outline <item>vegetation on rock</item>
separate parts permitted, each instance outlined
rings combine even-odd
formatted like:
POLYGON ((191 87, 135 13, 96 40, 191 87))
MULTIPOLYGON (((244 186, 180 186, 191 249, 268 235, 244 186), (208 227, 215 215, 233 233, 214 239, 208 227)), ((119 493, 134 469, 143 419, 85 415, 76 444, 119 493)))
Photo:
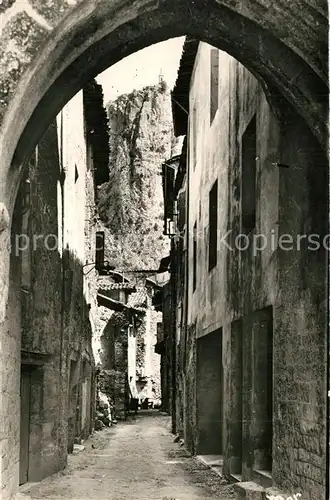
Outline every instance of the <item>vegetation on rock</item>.
POLYGON ((161 82, 158 86, 145 87, 144 89, 120 96, 117 100, 107 105, 109 132, 109 180, 100 187, 98 195, 98 206, 100 217, 105 229, 106 249, 106 258, 115 258, 119 266, 126 268, 154 269, 158 267, 161 258, 168 253, 169 243, 163 235, 163 202, 161 168, 162 162, 170 157, 173 136, 170 92, 161 82))

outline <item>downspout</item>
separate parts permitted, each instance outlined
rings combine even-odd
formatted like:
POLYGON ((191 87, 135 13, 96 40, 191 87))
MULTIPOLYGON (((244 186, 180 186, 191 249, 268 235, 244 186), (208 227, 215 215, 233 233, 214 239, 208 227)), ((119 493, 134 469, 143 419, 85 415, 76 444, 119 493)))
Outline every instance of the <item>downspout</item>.
MULTIPOLYGON (((59 357, 60 369, 59 380, 60 390, 63 390, 64 383, 64 379, 63 354, 64 336, 65 322, 65 283, 66 279, 65 272, 65 251, 64 246, 65 242, 64 233, 64 191, 65 171, 63 167, 63 111, 61 111, 60 132, 60 178, 61 200, 61 243, 62 247, 61 264, 61 307, 60 338, 60 350, 59 357)), ((61 416, 61 408, 59 408, 59 413, 61 416)))
MULTIPOLYGON (((329 250, 326 253, 326 295, 327 293, 326 302, 326 311, 327 333, 325 345, 326 345, 326 360, 327 364, 326 373, 326 489, 325 487, 326 493, 325 500, 329 499, 330 495, 330 443, 330 385, 329 381, 330 373, 330 369, 329 365, 330 361, 330 328, 329 324, 330 318, 330 260, 329 250)), ((329 188, 330 184, 330 174, 328 174, 328 234, 330 234, 330 192, 329 188)))
POLYGON ((186 226, 185 237, 186 241, 185 262, 185 277, 184 281, 185 293, 184 316, 184 344, 183 367, 184 393, 183 398, 184 396, 184 441, 186 441, 186 424, 187 420, 186 413, 186 362, 187 348, 188 326, 188 311, 189 289, 189 280, 188 276, 189 270, 189 206, 190 180, 190 167, 189 160, 190 156, 189 151, 189 114, 188 116, 188 127, 186 139, 187 140, 186 153, 186 199, 185 216, 186 226))
MULTIPOLYGON (((171 252, 172 256, 171 261, 171 301, 172 299, 171 308, 172 338, 173 342, 171 348, 172 346, 172 433, 176 434, 177 429, 176 422, 176 413, 177 415, 176 407, 177 403, 176 400, 177 390, 176 392, 177 376, 177 354, 176 321, 177 295, 177 254, 177 250, 176 245, 173 238, 171 241, 171 252)), ((175 213, 177 212, 177 208, 175 205, 175 213)))

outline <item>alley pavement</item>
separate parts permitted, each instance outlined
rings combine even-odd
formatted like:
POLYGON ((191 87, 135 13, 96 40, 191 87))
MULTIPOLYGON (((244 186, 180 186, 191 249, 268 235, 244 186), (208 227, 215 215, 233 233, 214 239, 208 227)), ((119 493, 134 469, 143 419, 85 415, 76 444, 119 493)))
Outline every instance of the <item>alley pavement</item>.
POLYGON ((62 472, 50 477, 39 483, 22 485, 19 496, 22 500, 35 499, 64 500, 204 500, 231 500, 237 499, 232 487, 222 478, 192 457, 178 443, 174 443, 173 436, 170 432, 170 418, 155 411, 140 412, 136 418, 96 433, 85 444, 85 449, 77 454, 69 457, 68 467, 62 472))

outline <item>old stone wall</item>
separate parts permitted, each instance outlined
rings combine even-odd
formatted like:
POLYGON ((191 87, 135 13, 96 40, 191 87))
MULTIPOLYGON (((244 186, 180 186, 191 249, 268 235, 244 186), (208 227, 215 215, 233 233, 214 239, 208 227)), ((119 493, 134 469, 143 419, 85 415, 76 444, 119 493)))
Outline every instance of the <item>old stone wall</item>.
MULTIPOLYGON (((271 309, 270 344, 273 379, 268 390, 272 396, 272 483, 288 492, 299 489, 308 499, 324 497, 326 470, 325 416, 326 396, 325 359, 326 351, 324 330, 326 306, 324 264, 326 259, 324 248, 309 250, 306 243, 297 243, 299 234, 317 234, 321 243, 326 231, 326 217, 321 215, 326 199, 326 160, 310 133, 297 115, 285 111, 279 117, 273 114, 256 80, 245 68, 224 53, 219 53, 219 104, 214 119, 210 124, 210 45, 200 44, 191 85, 190 106, 193 111, 190 116, 189 247, 189 270, 192 278, 193 260, 193 225, 197 223, 197 280, 195 292, 189 284, 188 332, 191 325, 196 324, 196 336, 200 338, 222 328, 223 340, 223 355, 219 362, 223 364, 225 396, 224 409, 224 452, 228 469, 237 433, 232 426, 234 407, 229 397, 238 383, 234 368, 236 356, 231 340, 232 321, 242 319, 243 353, 243 420, 252 419, 252 427, 243 427, 242 438, 249 451, 243 458, 243 480, 252 478, 258 463, 266 463, 268 458, 259 451, 264 447, 260 425, 251 412, 268 412, 267 407, 255 410, 259 397, 258 377, 265 376, 259 349, 268 349, 266 342, 258 344, 261 333, 258 316, 271 309), (242 233, 241 216, 243 135, 254 116, 256 120, 256 224, 249 236, 235 245, 235 238, 242 233), (209 193, 216 180, 218 181, 217 264, 209 271, 209 193), (289 234, 294 245, 280 249, 271 245, 272 233, 278 236, 289 234), (268 244, 264 250, 252 252, 253 235, 265 235, 268 244), (232 246, 232 251, 221 240, 228 231, 226 243, 232 246), (249 241, 249 248, 241 251, 243 241, 249 241)), ((191 442, 191 418, 186 415, 186 439, 191 442)), ((195 372, 186 371, 186 384, 194 385, 195 372)), ((194 359, 193 342, 186 353, 186 362, 194 359)), ((192 435, 199 435, 194 428, 192 435)))
POLYGON ((91 406, 92 376, 94 361, 91 346, 93 331, 90 316, 95 316, 96 302, 96 273, 94 269, 84 277, 85 271, 90 271, 90 267, 81 267, 88 262, 94 262, 95 256, 95 222, 93 218, 93 213, 95 209, 94 193, 94 177, 93 168, 84 118, 83 92, 80 93, 66 105, 58 119, 63 135, 62 163, 64 172, 63 197, 63 252, 66 296, 64 318, 64 328, 65 336, 68 340, 68 367, 72 366, 73 373, 69 377, 70 382, 69 393, 69 416, 72 427, 70 449, 72 448, 74 438, 84 438, 89 434, 92 428, 92 416, 90 410, 91 406), (82 419, 82 412, 86 414, 86 407, 88 407, 86 418, 82 419))
POLYGON ((75 439, 84 438, 91 432, 93 420, 91 409, 93 405, 93 357, 91 348, 92 326, 90 321, 87 292, 88 286, 83 275, 85 256, 89 259, 94 250, 85 253, 85 237, 93 238, 92 228, 85 228, 85 192, 91 192, 93 188, 93 177, 88 177, 82 96, 81 92, 66 107, 56 121, 49 127, 30 160, 17 198, 12 229, 11 276, 12 309, 9 310, 18 346, 17 361, 10 369, 15 369, 16 384, 11 386, 12 397, 30 419, 27 442, 19 441, 21 423, 19 412, 9 415, 16 429, 17 439, 6 452, 3 474, 3 498, 7 498, 17 487, 19 482, 39 480, 62 469, 65 465, 68 450, 72 449, 75 439), (29 400, 19 400, 20 363, 29 375, 31 391, 29 400))
MULTIPOLYGON (((250 0, 246 3, 223 1, 214 3, 210 17, 204 18, 205 1, 197 1, 191 6, 192 15, 187 17, 186 1, 174 2, 111 3, 105 1, 100 4, 54 1, 46 4, 41 1, 30 2, 9 0, 2 2, 0 10, 2 30, 1 35, 0 101, 1 127, 0 146, 2 161, 0 190, 6 221, 1 232, 1 333, 3 350, 0 364, 5 368, 5 380, 17 389, 19 352, 18 335, 19 327, 15 309, 16 300, 9 286, 9 253, 6 248, 10 232, 11 218, 23 162, 36 145, 41 135, 66 101, 79 90, 82 78, 84 82, 115 61, 155 39, 183 34, 183 29, 194 32, 203 39, 217 40, 220 46, 238 56, 272 88, 273 86, 295 106, 327 149, 328 137, 326 126, 328 121, 327 62, 328 23, 326 2, 297 2, 284 3, 250 0)), ((4 385, 4 446, 14 450, 18 433, 7 414, 16 415, 18 411, 18 397, 4 385)), ((13 462, 6 458, 4 467, 14 472, 17 455, 13 462)), ((4 477, 5 493, 8 497, 13 488, 4 477)))
MULTIPOLYGON (((163 207, 161 166, 171 150, 173 137, 170 95, 165 83, 123 95, 107 105, 109 125, 109 181, 102 184, 98 191, 99 229, 105 232, 105 259, 109 259, 123 275, 138 287, 138 292, 131 295, 127 304, 133 307, 142 308, 145 312, 141 317, 141 321, 135 329, 136 337, 133 348, 133 338, 129 343, 128 361, 129 367, 121 366, 118 371, 132 370, 136 366, 134 378, 141 399, 148 398, 159 405, 160 399, 160 356, 153 351, 156 343, 158 314, 153 309, 151 302, 151 290, 146 290, 145 277, 133 274, 132 270, 150 270, 158 268, 162 257, 166 256, 169 249, 169 243, 163 235, 163 207)), ((104 334, 102 338, 101 359, 109 351, 104 334)), ((114 319, 108 315, 109 329, 114 319)), ((104 364, 100 362, 103 369, 109 360, 104 364)), ((126 336, 124 345, 128 346, 126 336)), ((117 363, 116 354, 113 363, 117 363)))

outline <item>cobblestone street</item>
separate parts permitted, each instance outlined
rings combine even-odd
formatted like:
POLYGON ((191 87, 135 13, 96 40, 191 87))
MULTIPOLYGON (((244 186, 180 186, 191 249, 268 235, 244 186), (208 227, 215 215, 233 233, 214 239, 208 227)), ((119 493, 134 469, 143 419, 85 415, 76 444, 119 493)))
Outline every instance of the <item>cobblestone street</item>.
POLYGON ((24 485, 20 497, 25 500, 27 495, 32 499, 67 500, 88 500, 92 499, 105 500, 209 500, 213 499, 228 500, 237 498, 231 488, 220 477, 193 458, 178 444, 173 442, 173 436, 170 432, 170 418, 153 411, 139 413, 136 419, 96 433, 85 444, 85 449, 77 454, 69 457, 68 467, 61 473, 54 475, 35 485, 24 485))

